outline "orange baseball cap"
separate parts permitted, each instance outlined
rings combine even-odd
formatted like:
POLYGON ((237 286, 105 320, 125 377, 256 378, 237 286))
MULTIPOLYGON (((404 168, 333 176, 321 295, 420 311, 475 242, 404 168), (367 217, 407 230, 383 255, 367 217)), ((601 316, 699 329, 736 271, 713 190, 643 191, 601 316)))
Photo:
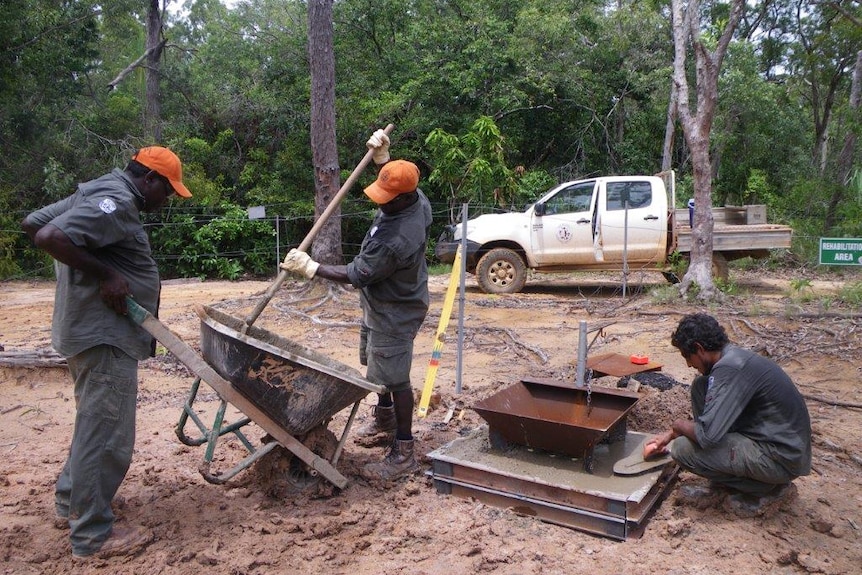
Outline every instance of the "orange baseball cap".
POLYGON ((175 192, 180 196, 187 198, 192 197, 191 193, 182 182, 182 165, 180 160, 177 155, 170 150, 159 146, 143 147, 131 159, 157 172, 162 176, 168 179, 175 192))
POLYGON ((415 191, 419 181, 419 168, 411 162, 403 160, 393 160, 385 164, 380 171, 375 182, 364 189, 365 194, 373 201, 380 205, 388 203, 400 194, 415 191))

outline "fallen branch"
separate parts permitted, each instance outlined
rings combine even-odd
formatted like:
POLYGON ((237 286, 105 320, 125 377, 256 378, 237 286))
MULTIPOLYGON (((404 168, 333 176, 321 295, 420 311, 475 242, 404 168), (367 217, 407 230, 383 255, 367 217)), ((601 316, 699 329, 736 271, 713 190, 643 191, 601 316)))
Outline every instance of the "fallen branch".
POLYGON ((27 350, 5 351, 0 352, 0 366, 9 367, 38 368, 41 367, 66 367, 66 359, 50 349, 44 349, 42 350, 27 350))
POLYGON ((548 360, 547 354, 540 348, 526 343, 518 338, 511 329, 505 328, 483 328, 484 330, 501 332, 507 336, 513 343, 537 356, 541 361, 542 364, 546 364, 548 360))
POLYGON ((836 400, 831 400, 819 397, 806 394, 802 394, 804 398, 826 404, 838 407, 842 407, 862 409, 862 403, 847 402, 836 400))

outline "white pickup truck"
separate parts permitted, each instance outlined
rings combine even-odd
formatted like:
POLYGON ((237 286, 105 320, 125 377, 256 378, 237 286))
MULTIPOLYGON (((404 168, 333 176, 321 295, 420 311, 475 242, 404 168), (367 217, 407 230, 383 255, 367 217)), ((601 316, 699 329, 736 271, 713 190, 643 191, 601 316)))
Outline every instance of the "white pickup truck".
MULTIPOLYGON (((466 261, 467 271, 476 275, 479 286, 486 293, 518 293, 526 283, 528 269, 544 272, 560 272, 598 270, 649 270, 663 273, 669 281, 679 281, 671 264, 672 254, 678 253, 680 258, 687 258, 691 248, 691 229, 688 209, 674 209, 675 201, 672 173, 667 173, 669 185, 660 176, 624 176, 602 177, 567 182, 554 187, 524 212, 481 215, 467 221, 466 261)), ((792 231, 788 226, 766 224, 765 206, 712 207, 715 222, 713 240, 713 276, 728 279, 727 262, 747 256, 763 258, 773 249, 790 247, 792 231)), ((452 263, 461 240, 462 224, 454 224, 447 227, 436 243, 435 254, 442 263, 452 263)))

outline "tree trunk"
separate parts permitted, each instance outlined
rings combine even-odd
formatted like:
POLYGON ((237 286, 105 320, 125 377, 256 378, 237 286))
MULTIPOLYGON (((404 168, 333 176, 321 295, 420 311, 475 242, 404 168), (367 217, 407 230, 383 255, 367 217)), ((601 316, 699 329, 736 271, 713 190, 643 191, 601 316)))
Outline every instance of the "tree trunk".
MULTIPOLYGON (((854 121, 847 133, 838 159, 837 174, 837 185, 830 199, 824 221, 824 233, 828 233, 836 222, 838 205, 844 200, 846 189, 850 180, 856 148, 857 135, 854 121)), ((856 60, 852 79, 849 106, 853 117, 857 119, 862 101, 862 51, 857 51, 856 60)))
POLYGON ((690 265, 680 284, 680 293, 684 295, 694 283, 699 287, 698 298, 704 300, 720 298, 712 279, 712 260, 714 220, 712 214, 712 172, 710 156, 710 133, 718 98, 718 76, 722 63, 735 29, 741 19, 744 6, 744 0, 733 0, 726 26, 717 42, 714 52, 710 52, 701 39, 700 0, 690 0, 684 9, 682 0, 672 0, 674 55, 673 79, 677 94, 677 110, 692 159, 695 204, 690 265), (696 96, 694 102, 690 102, 686 62, 688 45, 692 47, 695 57, 696 96))
POLYGON ((144 124, 148 135, 153 143, 161 143, 162 137, 160 95, 160 63, 162 51, 162 45, 160 41, 162 22, 159 0, 150 0, 148 11, 146 48, 148 52, 146 72, 146 93, 145 98, 146 102, 144 124))
MULTIPOLYGON (((335 66, 332 17, 333 0, 309 0, 308 5, 308 42, 311 82, 311 125, 310 130, 315 183, 315 218, 319 217, 340 188, 340 171, 336 146, 335 81, 335 66)), ((329 264, 343 264, 343 257, 341 243, 341 211, 339 206, 322 227, 313 244, 311 255, 317 261, 329 264)))

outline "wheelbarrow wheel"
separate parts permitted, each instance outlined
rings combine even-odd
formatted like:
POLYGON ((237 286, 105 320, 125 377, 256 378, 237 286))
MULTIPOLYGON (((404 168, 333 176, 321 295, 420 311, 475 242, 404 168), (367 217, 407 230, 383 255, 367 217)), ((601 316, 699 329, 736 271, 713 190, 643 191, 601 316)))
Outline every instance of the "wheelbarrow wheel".
MULTIPOLYGON (((278 446, 255 463, 255 471, 264 491, 268 496, 279 499, 301 495, 315 498, 331 496, 337 488, 326 480, 314 470, 309 468, 301 459, 282 446, 278 446)), ((325 423, 317 426, 304 435, 296 437, 303 445, 323 459, 330 460, 335 452, 338 442, 333 432, 328 429, 325 423)), ((264 443, 274 441, 268 434, 264 439, 264 443)))

